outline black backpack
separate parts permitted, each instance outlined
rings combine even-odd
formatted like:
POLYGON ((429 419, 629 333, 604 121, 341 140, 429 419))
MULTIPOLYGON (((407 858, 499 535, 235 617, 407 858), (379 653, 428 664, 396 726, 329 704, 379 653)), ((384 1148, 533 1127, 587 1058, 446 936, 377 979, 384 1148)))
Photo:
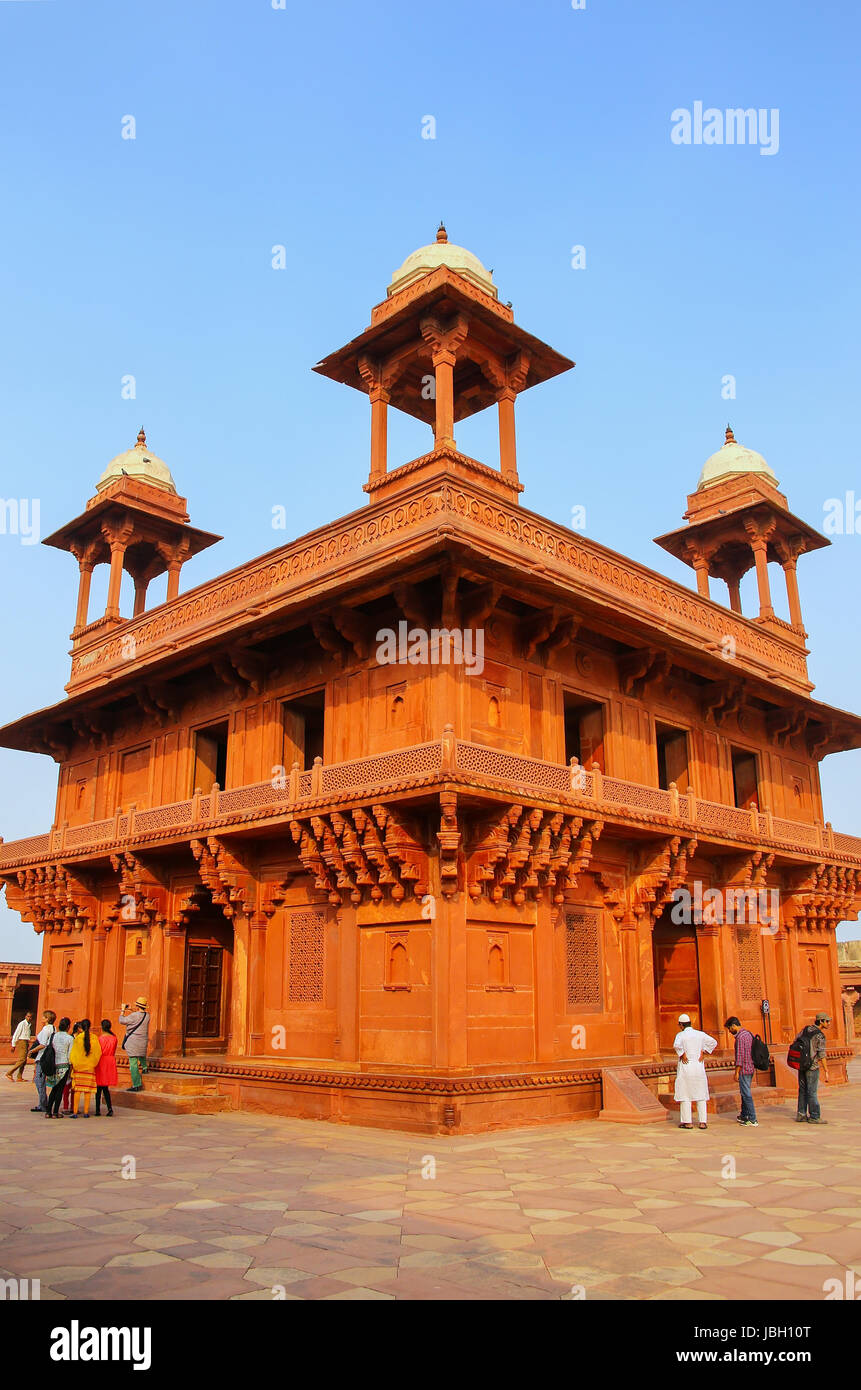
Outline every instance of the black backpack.
POLYGON ((768 1046, 761 1038, 758 1034, 754 1036, 751 1046, 751 1056, 754 1067, 760 1071, 764 1071, 770 1068, 771 1061, 768 1046))
POLYGON ((796 1070, 806 1070, 810 1068, 812 1061, 811 1037, 806 1028, 793 1040, 787 1055, 787 1062, 790 1067, 796 1070))
POLYGON ((53 1040, 55 1030, 52 1030, 51 1038, 45 1046, 38 1060, 38 1064, 42 1071, 43 1075, 48 1076, 54 1075, 57 1066, 53 1040))

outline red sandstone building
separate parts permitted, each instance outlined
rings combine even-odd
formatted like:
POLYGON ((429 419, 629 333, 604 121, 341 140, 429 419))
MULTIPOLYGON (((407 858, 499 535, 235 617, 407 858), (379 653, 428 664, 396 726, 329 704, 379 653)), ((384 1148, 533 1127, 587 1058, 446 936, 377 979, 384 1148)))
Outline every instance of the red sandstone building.
MULTIPOLYGON (((56 814, 47 833, 0 845, 7 900, 42 936, 41 1003, 73 1016, 111 1016, 142 991, 152 1001, 153 1086, 197 1089, 241 1106, 433 1132, 454 1132, 596 1114, 650 1116, 675 1064, 667 1056, 680 1009, 722 1040, 729 1012, 761 1032, 764 999, 777 1046, 822 1008, 841 1017, 835 930, 861 903, 861 840, 833 830, 823 816, 817 765, 825 754, 861 743, 861 720, 812 700, 795 560, 828 541, 791 513, 769 466, 731 437, 706 464, 681 526, 658 542, 696 570, 697 593, 523 508, 516 460, 515 397, 574 365, 518 326, 480 261, 439 231, 437 242, 407 257, 361 335, 317 365, 318 372, 368 394, 372 411, 368 506, 180 596, 181 565, 218 538, 193 528, 167 466, 139 441, 110 464, 82 514, 46 540, 78 559, 80 584, 67 698, 2 730, 2 745, 50 755, 60 764, 56 814), (404 410, 433 427, 432 451, 390 471, 385 440, 388 407, 404 410), (495 404, 499 416, 499 467, 457 452, 456 422, 495 404), (779 903, 777 915, 731 917, 712 904, 728 891, 744 903, 779 903), (89 614, 90 575, 99 562, 111 565, 106 611, 89 614), (775 617, 769 585, 776 566, 784 571, 791 621, 775 617), (759 612, 741 614, 739 580, 755 567, 759 612), (147 583, 167 570, 168 601, 146 612, 147 583), (381 660, 380 632, 408 635, 396 661, 381 660), (134 613, 119 612, 123 570, 134 578, 134 613), (679 889, 706 906, 676 921, 679 889)), ((846 1074, 838 1033, 832 1072, 846 1074)))

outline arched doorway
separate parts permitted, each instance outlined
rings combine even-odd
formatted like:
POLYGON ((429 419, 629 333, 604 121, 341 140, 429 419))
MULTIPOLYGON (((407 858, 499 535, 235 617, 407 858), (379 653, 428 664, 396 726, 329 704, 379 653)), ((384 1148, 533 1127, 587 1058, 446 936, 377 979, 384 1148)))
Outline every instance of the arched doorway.
POLYGON ((653 946, 658 1038, 660 1051, 670 1051, 678 1029, 678 1018, 680 1013, 688 1013, 694 1027, 701 1027, 701 1016, 697 929, 692 925, 675 925, 667 910, 656 922, 653 933, 653 946))

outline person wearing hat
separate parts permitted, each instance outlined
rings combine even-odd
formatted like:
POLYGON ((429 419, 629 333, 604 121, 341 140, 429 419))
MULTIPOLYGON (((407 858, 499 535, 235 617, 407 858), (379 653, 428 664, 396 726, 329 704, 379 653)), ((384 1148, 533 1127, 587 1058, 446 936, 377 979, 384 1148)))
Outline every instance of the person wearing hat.
POLYGON ((129 1058, 129 1067, 132 1084, 127 1090, 138 1091, 143 1090, 141 1074, 147 1071, 146 1057, 148 1041, 149 1017, 146 997, 140 996, 136 999, 134 1009, 124 1003, 118 1020, 127 1029, 121 1046, 129 1058))
POLYGON ((696 1101, 699 1130, 707 1129, 707 1104, 709 1097, 708 1081, 703 1059, 704 1053, 711 1053, 717 1046, 717 1040, 705 1033, 692 1027, 690 1016, 684 1013, 678 1018, 679 1030, 672 1046, 679 1058, 675 1084, 674 1099, 680 1103, 680 1128, 692 1130, 692 1103, 696 1101))
POLYGON ((796 1121, 827 1125, 828 1121, 822 1119, 818 1095, 820 1065, 827 1085, 828 1079, 826 1058, 827 1044, 824 1030, 831 1022, 830 1016, 825 1013, 817 1013, 814 1024, 807 1025, 802 1031, 802 1036, 809 1038, 811 1061, 809 1068, 798 1068, 798 1096, 796 1121))

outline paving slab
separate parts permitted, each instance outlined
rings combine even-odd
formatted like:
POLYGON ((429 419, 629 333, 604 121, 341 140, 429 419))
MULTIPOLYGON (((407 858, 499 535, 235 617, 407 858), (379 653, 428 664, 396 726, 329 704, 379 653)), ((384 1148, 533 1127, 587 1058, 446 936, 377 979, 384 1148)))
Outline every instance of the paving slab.
POLYGON ((796 1127, 788 1107, 764 1109, 757 1131, 739 1129, 732 1115, 712 1116, 708 1132, 690 1134, 671 1124, 633 1135, 625 1125, 579 1122, 482 1135, 427 1139, 318 1122, 225 1112, 206 1116, 125 1111, 108 1125, 50 1126, 50 1143, 14 1086, 0 1092, 0 1261, 3 1277, 40 1278, 44 1299, 192 1301, 306 1299, 333 1301, 544 1300, 631 1300, 824 1299, 824 1281, 861 1268, 861 1185, 856 1161, 861 1105, 861 1060, 850 1064, 851 1085, 823 1092, 828 1127, 796 1127), (45 1162, 59 1175, 48 1194, 41 1189, 45 1162), (127 1155, 136 1158, 136 1179, 122 1177, 127 1155), (435 1158, 435 1177, 425 1177, 427 1157, 435 1158), (38 1143, 39 1166, 29 1157, 38 1143))

